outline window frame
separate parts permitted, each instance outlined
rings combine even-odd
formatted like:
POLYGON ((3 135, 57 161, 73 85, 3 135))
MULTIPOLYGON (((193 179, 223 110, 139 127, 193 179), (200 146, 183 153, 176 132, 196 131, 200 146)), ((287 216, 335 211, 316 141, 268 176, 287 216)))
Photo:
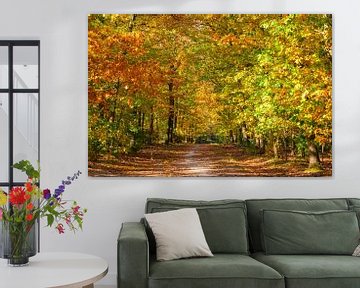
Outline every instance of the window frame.
POLYGON ((40 162, 40 40, 0 40, 0 47, 8 47, 8 88, 0 88, 0 93, 7 94, 8 102, 8 121, 9 119, 8 128, 8 133, 9 139, 8 146, 8 181, 0 182, 0 187, 7 187, 9 192, 13 186, 23 186, 25 182, 14 181, 14 174, 12 165, 14 164, 14 94, 21 93, 36 93, 38 96, 38 138, 38 153, 37 157, 40 162), (20 46, 38 47, 38 87, 34 88, 24 89, 14 88, 14 61, 14 57, 13 52, 14 48, 20 46))
MULTIPOLYGON (((8 146, 8 175, 7 182, 0 182, 0 188, 5 187, 10 191, 12 187, 17 186, 23 186, 26 182, 14 182, 14 168, 12 167, 14 160, 14 104, 14 94, 19 93, 37 93, 38 97, 38 109, 37 113, 38 121, 37 125, 38 133, 38 153, 37 158, 40 163, 40 40, 0 40, 0 47, 8 47, 8 88, 0 88, 0 93, 7 94, 8 102, 8 117, 9 121, 8 126, 8 133, 9 139, 8 146), (38 47, 38 82, 37 89, 20 89, 14 88, 14 81, 13 77, 14 73, 13 49, 18 46, 38 47)), ((37 249, 40 253, 40 229, 37 229, 37 249)), ((38 226, 41 220, 38 217, 37 224, 38 226)))

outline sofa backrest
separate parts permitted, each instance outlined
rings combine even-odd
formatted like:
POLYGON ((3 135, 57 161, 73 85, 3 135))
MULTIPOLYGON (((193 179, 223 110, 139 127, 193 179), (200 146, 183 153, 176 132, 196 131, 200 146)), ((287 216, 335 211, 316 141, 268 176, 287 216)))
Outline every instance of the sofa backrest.
POLYGON ((354 206, 356 207, 360 207, 360 199, 358 198, 349 198, 347 199, 349 207, 349 208, 354 206))
POLYGON ((348 210, 348 202, 346 198, 342 199, 260 199, 246 200, 246 202, 248 217, 250 244, 251 251, 254 252, 262 251, 261 238, 261 232, 260 228, 261 222, 261 216, 260 211, 264 209, 294 210, 303 211, 320 211, 343 210, 348 210))
MULTIPOLYGON (((241 200, 234 200, 230 199, 224 200, 206 201, 184 200, 153 198, 147 199, 145 213, 153 213, 162 212, 184 208, 195 208, 197 209, 205 237, 210 248, 213 253, 226 253, 249 254, 249 249, 247 227, 247 215, 245 201, 241 200)), ((147 226, 147 233, 148 233, 151 250, 154 250, 154 238, 150 229, 147 226)))

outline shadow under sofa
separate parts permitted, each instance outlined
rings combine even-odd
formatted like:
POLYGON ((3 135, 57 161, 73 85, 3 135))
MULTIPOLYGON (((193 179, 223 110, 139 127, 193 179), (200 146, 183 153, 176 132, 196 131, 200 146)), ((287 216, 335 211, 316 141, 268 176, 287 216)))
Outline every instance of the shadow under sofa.
POLYGON ((118 288, 125 288, 210 288, 214 287, 223 288, 306 288, 337 287, 351 288, 360 287, 360 258, 347 255, 267 255, 263 250, 261 226, 262 211, 267 209, 317 212, 326 211, 356 211, 356 207, 360 207, 360 199, 271 199, 202 201, 149 198, 146 203, 145 213, 162 212, 189 207, 197 209, 206 240, 215 257, 182 259, 170 261, 156 261, 155 257, 156 249, 154 236, 144 220, 134 223, 123 223, 118 240, 118 288))

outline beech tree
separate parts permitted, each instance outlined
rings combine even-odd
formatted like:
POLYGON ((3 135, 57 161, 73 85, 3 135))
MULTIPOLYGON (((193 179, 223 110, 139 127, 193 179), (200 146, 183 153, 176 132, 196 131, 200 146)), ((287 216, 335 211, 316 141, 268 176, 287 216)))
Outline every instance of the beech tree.
POLYGON ((104 15, 89 15, 88 73, 89 77, 89 158, 95 160, 101 156, 135 152, 145 145, 154 145, 197 142, 206 138, 217 143, 232 143, 259 153, 266 153, 286 160, 291 156, 308 157, 309 167, 320 167, 319 148, 324 153, 331 153, 332 137, 332 20, 330 15, 320 14, 270 15, 104 15))

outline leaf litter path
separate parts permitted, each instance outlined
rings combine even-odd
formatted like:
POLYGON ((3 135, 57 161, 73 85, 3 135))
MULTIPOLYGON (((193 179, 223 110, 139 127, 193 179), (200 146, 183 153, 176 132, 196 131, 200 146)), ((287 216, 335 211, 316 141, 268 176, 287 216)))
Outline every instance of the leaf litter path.
POLYGON ((202 150, 200 148, 206 147, 202 145, 191 145, 191 149, 189 152, 185 154, 185 158, 178 161, 181 162, 174 165, 179 166, 184 166, 185 169, 183 169, 184 173, 186 170, 187 174, 186 176, 212 176, 213 171, 209 165, 211 165, 211 160, 213 159, 206 159, 204 154, 202 150))
POLYGON ((328 158, 323 161, 324 170, 320 172, 307 172, 307 162, 301 159, 275 160, 267 156, 251 154, 244 149, 233 145, 201 144, 179 144, 169 146, 163 145, 149 146, 132 155, 126 155, 122 156, 117 159, 113 157, 104 157, 96 162, 89 162, 89 176, 106 176, 110 177, 123 176, 149 176, 156 177, 187 176, 191 177, 204 176, 254 176, 267 177, 278 176, 282 177, 301 176, 305 177, 312 176, 331 176, 332 172, 331 159, 328 158))

